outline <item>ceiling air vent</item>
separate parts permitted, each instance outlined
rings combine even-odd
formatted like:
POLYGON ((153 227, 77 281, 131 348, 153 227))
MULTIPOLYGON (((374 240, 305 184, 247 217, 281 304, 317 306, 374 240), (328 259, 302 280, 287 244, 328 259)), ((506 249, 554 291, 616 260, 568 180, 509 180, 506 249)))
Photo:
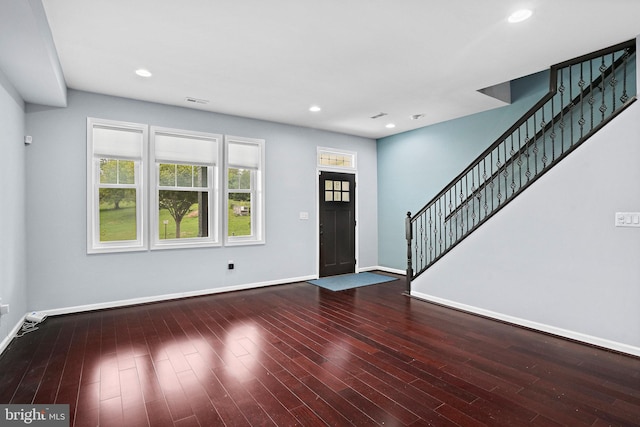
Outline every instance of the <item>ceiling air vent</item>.
POLYGON ((377 119, 381 117, 383 117, 387 115, 387 113, 381 112, 375 115, 370 117, 372 119, 377 119))
POLYGON ((190 103, 201 104, 208 104, 209 102, 209 100, 200 99, 191 97, 186 97, 185 100, 186 101, 190 103))

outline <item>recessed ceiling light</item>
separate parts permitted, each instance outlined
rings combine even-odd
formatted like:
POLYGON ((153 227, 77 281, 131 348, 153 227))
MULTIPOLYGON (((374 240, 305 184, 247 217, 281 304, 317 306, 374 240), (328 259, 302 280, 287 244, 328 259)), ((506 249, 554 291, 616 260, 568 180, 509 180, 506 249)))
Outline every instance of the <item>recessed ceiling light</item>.
POLYGON ((319 112, 321 111, 321 107, 317 106, 318 105, 314 105, 309 108, 310 113, 311 112, 319 112))
POLYGON ((143 77, 147 77, 147 78, 152 76, 152 73, 149 71, 145 69, 138 69, 134 72, 139 76, 143 77))
POLYGON ((532 16, 533 12, 531 10, 527 9, 522 9, 512 13, 508 18, 508 22, 513 23, 518 23, 524 21, 528 19, 532 16))
POLYGON ((391 129, 396 127, 397 126, 393 123, 389 123, 385 125, 386 128, 391 129))

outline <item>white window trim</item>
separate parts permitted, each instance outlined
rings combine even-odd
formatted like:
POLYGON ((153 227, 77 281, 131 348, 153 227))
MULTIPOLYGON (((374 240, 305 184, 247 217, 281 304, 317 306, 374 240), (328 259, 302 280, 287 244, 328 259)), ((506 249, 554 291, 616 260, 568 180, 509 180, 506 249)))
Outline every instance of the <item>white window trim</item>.
POLYGON ((200 132, 151 126, 150 137, 149 164, 150 211, 151 245, 151 250, 184 248, 193 247, 212 247, 221 246, 220 235, 220 189, 222 151, 223 139, 222 135, 200 132), (198 166, 206 166, 209 172, 207 176, 208 186, 204 187, 193 188, 194 192, 200 189, 208 191, 208 205, 209 237, 178 239, 160 239, 159 232, 159 189, 158 178, 159 164, 156 159, 156 134, 166 134, 184 137, 211 140, 215 141, 215 156, 217 160, 215 165, 203 163, 172 161, 164 158, 162 163, 181 164, 188 164, 198 166))
POLYGON ((225 135, 224 162, 224 200, 222 208, 224 212, 224 225, 223 230, 225 246, 256 245, 265 243, 265 197, 264 193, 265 181, 265 141, 262 139, 258 139, 225 135), (254 169, 255 173, 252 173, 251 183, 252 187, 252 207, 252 236, 228 236, 229 211, 228 200, 229 195, 228 180, 228 172, 229 168, 242 168, 240 165, 229 165, 229 145, 235 143, 258 146, 260 150, 259 163, 258 167, 254 169))
POLYGON ((146 216, 146 190, 145 161, 147 154, 148 127, 143 124, 98 119, 87 117, 87 124, 87 254, 138 251, 147 250, 147 225, 145 220, 146 216), (136 160, 135 175, 136 184, 129 188, 136 188, 136 210, 137 240, 100 242, 100 212, 98 192, 100 187, 100 180, 99 157, 94 154, 94 144, 93 131, 95 127, 102 127, 140 132, 142 137, 141 157, 137 158, 122 156, 116 156, 110 157, 126 160, 136 160))
MULTIPOLYGON (((266 243, 265 196, 265 140, 184 130, 157 127, 144 124, 87 117, 87 223, 87 253, 92 254, 197 247, 233 246, 262 244, 266 243), (171 162, 173 164, 190 164, 209 167, 208 187, 198 187, 206 190, 209 195, 209 236, 205 238, 173 239, 160 239, 159 232, 158 186, 157 178, 159 167, 156 163, 155 148, 155 137, 157 133, 216 140, 215 164, 202 164, 185 159, 171 162), (100 157, 135 161, 135 184, 119 184, 114 186, 118 188, 136 188, 136 219, 137 227, 135 240, 100 242, 100 217, 99 188, 110 186, 100 183, 100 157), (251 175, 252 213, 252 236, 228 236, 228 170, 230 166, 254 171, 251 175), (114 155, 108 155, 109 145, 101 144, 101 150, 107 150, 96 155, 94 144, 94 130, 97 127, 118 129, 140 133, 140 150, 127 150, 128 145, 115 143, 114 155), (229 144, 235 143, 258 147, 260 153, 251 165, 229 165, 229 144)), ((168 159, 162 157, 162 163, 170 163, 168 159)))

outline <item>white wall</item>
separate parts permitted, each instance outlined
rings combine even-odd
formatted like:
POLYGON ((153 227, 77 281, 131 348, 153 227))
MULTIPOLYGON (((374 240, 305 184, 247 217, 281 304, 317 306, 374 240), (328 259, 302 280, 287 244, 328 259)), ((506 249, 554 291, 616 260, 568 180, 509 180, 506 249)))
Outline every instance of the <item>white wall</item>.
POLYGON ((315 276, 317 272, 316 146, 332 147, 358 152, 359 232, 359 267, 377 266, 377 181, 375 140, 255 120, 69 90, 67 108, 54 108, 27 105, 27 128, 34 140, 27 153, 27 198, 29 293, 29 309, 40 310, 57 309, 164 295, 233 288, 245 285, 258 285, 315 276), (155 251, 135 253, 86 255, 86 120, 87 116, 176 128, 266 139, 266 245, 155 251), (310 213, 309 221, 299 220, 299 212, 310 213), (235 261, 235 270, 227 270, 227 260, 235 261))
POLYGON ((614 212, 619 211, 640 211, 640 103, 635 103, 556 167, 541 178, 489 221, 413 282, 413 295, 629 353, 640 355, 640 228, 614 228, 614 212))
POLYGON ((12 330, 27 311, 26 242, 27 229, 25 219, 26 214, 25 197, 25 147, 24 143, 25 127, 24 103, 4 74, 0 70, 0 184, 0 296, 3 304, 9 304, 10 314, 0 317, 0 351, 7 342, 7 338, 12 330))

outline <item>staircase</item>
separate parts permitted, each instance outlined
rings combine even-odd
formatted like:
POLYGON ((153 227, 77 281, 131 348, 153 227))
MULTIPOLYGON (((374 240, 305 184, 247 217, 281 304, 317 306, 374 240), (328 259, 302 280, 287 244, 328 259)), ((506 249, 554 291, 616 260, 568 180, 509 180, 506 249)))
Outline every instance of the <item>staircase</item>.
POLYGON ((407 252, 407 292, 411 292, 411 281, 425 271, 539 178, 635 101, 636 88, 635 39, 550 67, 550 91, 416 214, 407 213, 406 224, 407 252))

